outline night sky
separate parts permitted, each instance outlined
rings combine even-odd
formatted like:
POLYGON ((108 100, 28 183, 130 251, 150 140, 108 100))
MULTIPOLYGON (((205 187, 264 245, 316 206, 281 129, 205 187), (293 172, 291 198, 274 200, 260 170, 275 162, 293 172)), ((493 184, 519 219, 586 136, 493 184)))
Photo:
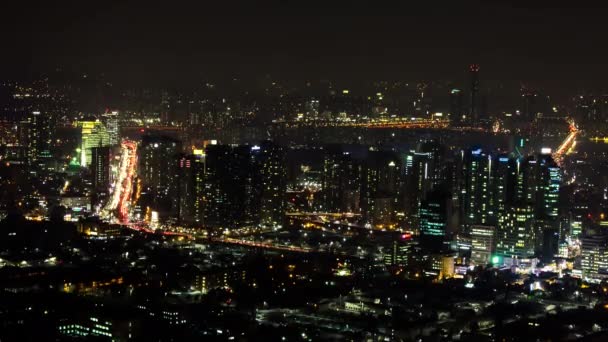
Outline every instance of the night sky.
POLYGON ((120 82, 140 82, 144 84, 188 84, 204 78, 240 77, 245 78, 269 74, 284 80, 313 80, 325 78, 347 81, 366 81, 380 79, 464 80, 467 65, 474 62, 481 65, 483 79, 524 83, 556 93, 585 89, 603 88, 608 75, 607 9, 599 8, 562 7, 521 7, 508 2, 452 1, 450 6, 438 1, 424 1, 425 5, 395 4, 379 1, 334 1, 330 6, 318 1, 219 1, 223 5, 188 4, 172 1, 100 1, 94 8, 87 0, 56 5, 54 0, 42 5, 2 5, 1 24, 4 34, 0 70, 5 77, 17 77, 27 74, 60 68, 89 72, 102 72, 120 82))

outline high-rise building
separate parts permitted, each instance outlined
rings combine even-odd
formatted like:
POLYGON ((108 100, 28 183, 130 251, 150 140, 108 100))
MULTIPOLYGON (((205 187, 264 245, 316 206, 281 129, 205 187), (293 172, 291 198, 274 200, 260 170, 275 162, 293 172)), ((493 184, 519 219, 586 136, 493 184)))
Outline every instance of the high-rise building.
POLYGON ((111 181, 111 170, 110 166, 111 156, 111 149, 107 146, 102 147, 96 147, 92 148, 92 158, 90 167, 92 172, 93 178, 93 185, 96 190, 101 191, 107 191, 111 181))
POLYGON ((459 89, 455 88, 450 91, 450 111, 449 116, 451 121, 455 124, 459 124, 467 118, 464 111, 463 106, 463 92, 459 89))
POLYGON ((524 88, 521 88, 521 95, 523 102, 522 104, 523 106, 521 114, 526 121, 530 121, 536 118, 537 112, 537 103, 536 105, 538 94, 536 91, 524 88))
POLYGON ((361 178, 361 163, 354 159, 350 153, 338 148, 327 147, 324 162, 322 193, 324 209, 330 212, 358 212, 360 206, 359 202, 360 198, 361 178))
POLYGON ((442 251, 448 225, 448 220, 451 215, 451 196, 445 189, 437 188, 429 193, 425 200, 422 201, 419 211, 419 226, 421 245, 424 249, 437 252, 442 251))
POLYGON ((51 156, 52 136, 53 129, 50 116, 48 114, 37 111, 33 111, 28 118, 26 126, 27 126, 27 130, 28 156, 31 161, 35 161, 41 158, 47 158, 51 156))
POLYGON ((396 211, 399 200, 399 196, 401 188, 401 172, 402 164, 397 154, 389 151, 371 151, 363 167, 362 173, 361 202, 361 209, 363 217, 369 222, 377 226, 396 228, 396 211))
POLYGON ((427 193, 432 190, 433 180, 432 172, 433 168, 432 160, 433 158, 432 154, 412 151, 405 156, 404 185, 404 190, 402 196, 403 207, 411 225, 416 226, 419 221, 419 210, 422 202, 426 197, 427 193))
POLYGON ((252 146, 251 151, 255 160, 254 170, 257 171, 255 176, 256 180, 252 187, 260 187, 256 192, 259 193, 260 207, 260 221, 262 225, 274 227, 282 224, 285 212, 285 203, 284 198, 286 191, 286 164, 285 160, 286 156, 284 149, 280 146, 269 141, 265 141, 258 146, 252 146))
POLYGON ((256 160, 251 152, 252 146, 244 145, 235 146, 223 145, 207 145, 205 152, 205 172, 202 191, 203 205, 203 224, 210 227, 218 227, 228 229, 259 224, 261 207, 259 187, 259 175, 255 166, 256 160))
POLYGON ((120 141, 119 122, 119 116, 117 111, 113 111, 111 112, 105 113, 102 117, 106 128, 108 133, 109 140, 109 144, 113 146, 118 145, 120 141))
POLYGON ((87 168, 90 164, 92 159, 92 149, 96 147, 110 146, 110 139, 108 133, 104 124, 99 120, 93 118, 85 120, 79 121, 75 124, 81 128, 81 148, 80 165, 87 168))
POLYGON ((177 170, 178 184, 177 188, 178 192, 177 210, 176 210, 178 219, 182 222, 200 222, 202 215, 202 189, 204 178, 204 161, 205 156, 201 153, 181 157, 178 160, 177 170))
POLYGON ((480 97, 479 93, 480 89, 479 74, 479 65, 475 64, 469 65, 470 87, 470 100, 469 115, 469 119, 473 121, 477 121, 481 119, 480 114, 480 97))
POLYGON ((507 209, 499 218, 497 230, 497 245, 496 252, 505 258, 521 259, 530 257, 534 255, 535 243, 535 238, 533 229, 534 225, 534 215, 532 207, 528 205, 519 205, 517 206, 509 206, 507 209))
POLYGON ((446 155, 445 150, 445 146, 440 143, 438 139, 424 139, 419 143, 418 150, 419 152, 428 156, 428 163, 425 167, 426 176, 430 181, 430 188, 433 189, 441 185, 447 185, 448 177, 445 166, 446 155))
POLYGON ((587 235, 581 238, 581 252, 582 256, 581 261, 582 272, 584 280, 592 282, 599 282, 605 279, 608 279, 608 235, 602 234, 595 235, 587 235))
POLYGON ((462 157, 463 173, 461 177, 462 183, 460 187, 460 207, 462 222, 466 231, 471 225, 478 224, 484 225, 488 224, 494 212, 493 205, 492 179, 493 179, 493 157, 480 149, 472 149, 462 152, 462 157))
POLYGON ((539 156, 538 166, 539 170, 537 193, 537 216, 540 218, 551 221, 557 221, 559 213, 559 196, 561 181, 561 171, 559 167, 552 158, 550 154, 544 154, 539 156))
POLYGON ((495 237, 496 229, 492 226, 487 226, 473 225, 471 228, 471 262, 476 265, 485 265, 491 262, 492 256, 495 250, 495 237))
POLYGON ((139 155, 139 163, 138 174, 142 182, 142 193, 146 195, 150 198, 150 203, 164 216, 176 214, 178 203, 177 192, 178 180, 177 175, 176 158, 181 151, 181 142, 173 138, 159 135, 143 135, 141 145, 138 149, 139 155))
POLYGON ((411 257, 415 250, 418 245, 416 240, 412 239, 411 235, 407 234, 404 234, 394 238, 391 242, 384 254, 384 264, 391 266, 405 267, 409 266, 410 261, 411 257))

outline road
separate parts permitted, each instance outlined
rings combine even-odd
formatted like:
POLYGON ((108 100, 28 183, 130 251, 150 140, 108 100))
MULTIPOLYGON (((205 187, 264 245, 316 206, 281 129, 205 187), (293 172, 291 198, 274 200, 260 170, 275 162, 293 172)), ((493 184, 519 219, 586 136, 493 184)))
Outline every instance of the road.
POLYGON ((279 245, 275 243, 260 242, 238 239, 231 238, 225 237, 219 238, 211 238, 210 240, 214 242, 230 244, 267 249, 287 251, 291 252, 308 253, 312 251, 311 249, 294 246, 283 245, 279 245))
POLYGON ((561 166, 565 155, 569 154, 576 143, 576 136, 580 133, 575 124, 572 122, 569 127, 570 132, 558 148, 553 154, 553 158, 557 164, 561 166))
POLYGON ((133 184, 133 178, 135 174, 137 166, 137 145, 134 141, 123 140, 121 147, 121 154, 118 172, 117 176, 113 185, 113 191, 110 199, 102 211, 101 216, 112 221, 116 219, 121 223, 128 224, 129 220, 129 213, 133 184))

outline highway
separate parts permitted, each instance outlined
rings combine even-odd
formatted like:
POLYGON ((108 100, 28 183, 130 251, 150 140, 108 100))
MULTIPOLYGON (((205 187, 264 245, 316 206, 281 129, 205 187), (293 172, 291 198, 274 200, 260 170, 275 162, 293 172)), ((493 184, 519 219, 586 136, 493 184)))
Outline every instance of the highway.
POLYGON ((123 140, 121 147, 121 155, 119 165, 118 173, 112 188, 113 190, 110 199, 102 211, 101 216, 107 219, 112 220, 116 219, 123 224, 129 223, 129 211, 133 185, 133 178, 135 174, 137 165, 137 145, 134 141, 123 140))
POLYGON ((576 127, 576 125, 572 122, 569 127, 570 132, 558 148, 553 154, 553 158, 557 164, 561 166, 563 162, 564 156, 572 152, 572 148, 576 145, 576 138, 580 131, 576 127))
POLYGON ((293 252, 306 253, 310 253, 312 250, 308 248, 304 248, 295 246, 279 245, 274 243, 258 242, 246 240, 225 237, 219 238, 211 238, 210 241, 214 242, 245 246, 246 247, 252 247, 259 248, 276 250, 293 252))

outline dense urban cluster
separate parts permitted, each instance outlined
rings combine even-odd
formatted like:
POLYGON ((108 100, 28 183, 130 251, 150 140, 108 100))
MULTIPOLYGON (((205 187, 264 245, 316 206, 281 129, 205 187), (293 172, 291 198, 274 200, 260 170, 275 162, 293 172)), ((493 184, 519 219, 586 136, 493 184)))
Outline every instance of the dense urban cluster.
POLYGON ((372 84, 346 86, 327 81, 288 85, 268 76, 258 83, 232 79, 224 85, 205 80, 196 90, 125 89, 97 75, 59 76, 61 71, 32 82, 3 82, 0 92, 0 340, 77 340, 93 338, 112 341, 201 340, 317 341, 327 340, 386 341, 393 340, 470 341, 551 340, 586 338, 601 340, 608 338, 608 182, 606 175, 608 95, 585 93, 560 101, 525 87, 511 89, 484 83, 479 64, 466 68, 467 82, 378 81, 372 84))

